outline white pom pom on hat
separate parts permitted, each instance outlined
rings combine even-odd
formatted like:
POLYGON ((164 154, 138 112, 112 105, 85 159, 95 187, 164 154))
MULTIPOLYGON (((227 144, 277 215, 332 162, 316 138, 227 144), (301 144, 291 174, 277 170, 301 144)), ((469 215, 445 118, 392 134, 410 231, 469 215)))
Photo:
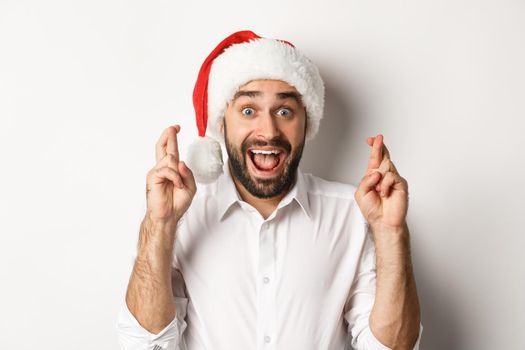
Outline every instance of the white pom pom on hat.
POLYGON ((252 80, 265 79, 281 80, 293 86, 301 95, 302 102, 306 108, 307 121, 306 140, 312 140, 317 133, 323 115, 324 103, 324 84, 317 67, 288 41, 283 40, 263 38, 251 31, 246 30, 233 33, 221 42, 210 54, 201 66, 193 93, 193 100, 199 137, 188 149, 187 162, 198 183, 210 183, 216 180, 222 172, 223 164, 221 146, 223 138, 220 130, 226 107, 240 87, 252 80))

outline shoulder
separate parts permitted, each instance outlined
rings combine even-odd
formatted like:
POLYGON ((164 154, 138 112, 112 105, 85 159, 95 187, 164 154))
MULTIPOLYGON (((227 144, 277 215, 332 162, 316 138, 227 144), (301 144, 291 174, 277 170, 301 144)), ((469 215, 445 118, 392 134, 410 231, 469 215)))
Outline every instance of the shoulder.
POLYGON ((211 198, 216 197, 216 196, 218 192, 218 181, 213 181, 215 182, 205 184, 199 183, 197 183, 197 190, 194 197, 194 200, 204 200, 207 198, 211 198))
POLYGON ((213 210, 216 206, 216 202, 218 195, 218 186, 216 182, 206 184, 197 184, 197 190, 191 204, 186 213, 188 215, 199 217, 208 215, 210 210, 213 210))
POLYGON ((365 223, 366 221, 363 216, 356 201, 354 196, 358 186, 351 183, 346 183, 324 179, 309 173, 303 173, 304 187, 308 197, 308 201, 313 212, 326 219, 333 217, 344 218, 354 222, 365 223))
POLYGON ((302 173, 305 184, 306 191, 311 195, 324 197, 337 199, 337 198, 350 200, 354 200, 354 195, 356 191, 357 186, 353 184, 334 181, 328 180, 314 175, 310 173, 302 173))
POLYGON ((358 186, 351 183, 346 183, 324 179, 309 173, 302 173, 305 191, 308 199, 308 206, 313 218, 317 222, 316 226, 323 231, 330 232, 334 235, 343 234, 353 246, 360 246, 364 240, 366 235, 367 222, 361 211, 359 206, 354 196, 358 186))

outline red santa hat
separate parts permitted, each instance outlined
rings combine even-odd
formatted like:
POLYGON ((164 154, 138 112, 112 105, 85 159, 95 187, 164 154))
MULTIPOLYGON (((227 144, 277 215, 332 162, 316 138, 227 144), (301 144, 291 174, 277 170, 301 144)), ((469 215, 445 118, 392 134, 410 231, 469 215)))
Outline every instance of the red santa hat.
POLYGON ((193 100, 199 137, 189 148, 186 161, 198 182, 203 183, 214 182, 222 172, 223 164, 221 146, 224 140, 220 130, 226 107, 240 87, 252 80, 265 79, 281 80, 293 86, 301 95, 302 101, 306 109, 307 120, 306 141, 311 139, 317 134, 324 107, 324 84, 316 66, 288 41, 275 39, 263 38, 251 31, 239 31, 227 37, 206 58, 200 69, 193 93, 193 100))

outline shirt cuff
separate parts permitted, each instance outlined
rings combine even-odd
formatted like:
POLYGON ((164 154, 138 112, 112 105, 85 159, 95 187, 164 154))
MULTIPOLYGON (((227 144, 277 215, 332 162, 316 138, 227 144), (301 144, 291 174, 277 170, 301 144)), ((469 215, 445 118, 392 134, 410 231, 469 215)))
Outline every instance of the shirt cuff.
POLYGON ((180 336, 186 327, 186 322, 178 317, 176 317, 165 327, 157 334, 152 333, 142 327, 130 311, 125 302, 121 306, 116 325, 118 338, 121 348, 125 350, 141 350, 150 349, 159 350, 176 349, 180 340, 180 336))
MULTIPOLYGON (((367 345, 367 347, 363 349, 372 350, 391 350, 391 349, 382 344, 374 335, 371 331, 370 327, 368 325, 367 328, 363 331, 364 333, 362 338, 363 342, 362 343, 367 345)), ((420 324, 419 334, 416 342, 413 348, 413 350, 419 350, 419 346, 423 329, 423 327, 421 323, 420 324)))

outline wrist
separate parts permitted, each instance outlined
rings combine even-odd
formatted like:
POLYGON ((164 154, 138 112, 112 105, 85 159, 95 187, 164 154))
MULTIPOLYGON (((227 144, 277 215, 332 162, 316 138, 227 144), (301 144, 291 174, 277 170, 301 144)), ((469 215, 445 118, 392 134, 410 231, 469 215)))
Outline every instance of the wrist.
POLYGON ((178 221, 173 218, 168 220, 152 218, 148 212, 144 218, 141 225, 139 239, 139 253, 148 251, 156 254, 160 251, 164 251, 171 254, 175 237, 178 221))
POLYGON ((388 252, 393 252, 400 249, 403 250, 409 250, 409 229, 405 221, 402 225, 398 226, 391 226, 382 224, 370 225, 372 235, 375 245, 377 253, 388 252))
POLYGON ((176 227, 180 219, 179 215, 174 214, 170 216, 166 217, 157 217, 148 209, 143 220, 143 224, 145 225, 153 231, 161 230, 162 231, 166 230, 170 231, 176 227))
POLYGON ((400 238, 405 237, 409 235, 408 224, 407 226, 406 220, 398 225, 389 225, 381 223, 375 223, 369 224, 371 231, 374 236, 379 236, 378 238, 388 237, 395 238, 400 238))

